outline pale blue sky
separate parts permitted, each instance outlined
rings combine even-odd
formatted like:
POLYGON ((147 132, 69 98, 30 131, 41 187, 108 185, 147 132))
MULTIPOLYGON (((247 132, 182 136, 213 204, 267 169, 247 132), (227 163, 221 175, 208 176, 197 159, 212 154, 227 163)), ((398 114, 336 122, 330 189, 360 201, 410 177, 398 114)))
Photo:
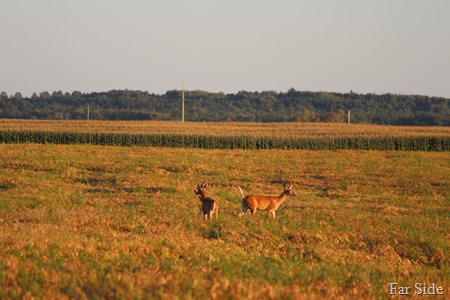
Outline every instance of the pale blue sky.
POLYGON ((12 94, 19 91, 25 96, 44 91, 82 92, 105 91, 116 89, 138 89, 160 94, 172 89, 181 89, 183 81, 187 90, 234 93, 242 90, 253 91, 286 91, 292 87, 299 90, 340 92, 417 94, 450 98, 450 1, 446 0, 277 0, 231 0, 225 1, 203 0, 178 1, 172 0, 71 0, 0 0, 0 90, 12 94))

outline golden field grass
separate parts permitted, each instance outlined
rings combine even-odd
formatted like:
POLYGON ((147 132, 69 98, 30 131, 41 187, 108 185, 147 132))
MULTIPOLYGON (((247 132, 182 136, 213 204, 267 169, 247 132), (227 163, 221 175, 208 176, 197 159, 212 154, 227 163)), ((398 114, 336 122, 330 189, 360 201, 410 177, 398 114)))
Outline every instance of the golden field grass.
POLYGON ((353 151, 217 150, 93 146, 89 145, 0 145, 0 299, 130 299, 134 298, 179 299, 379 299, 388 298, 388 283, 395 282, 408 287, 420 282, 442 286, 445 294, 439 298, 450 297, 450 153, 353 151), (276 220, 268 219, 264 212, 258 211, 254 217, 238 215, 241 210, 240 195, 236 185, 240 185, 246 193, 278 195, 284 182, 292 184, 296 195, 288 198, 278 211, 276 220), (193 192, 198 182, 209 183, 208 195, 218 199, 220 205, 219 220, 210 222, 202 219, 199 201, 193 192))
POLYGON ((356 137, 400 137, 423 136, 450 137, 450 127, 431 127, 389 126, 358 124, 332 123, 271 123, 231 122, 227 123, 211 122, 193 122, 159 121, 107 121, 43 120, 26 120, 0 119, 0 131, 35 131, 68 132, 110 133, 145 134, 180 135, 234 136, 249 136, 291 138, 328 138, 345 137, 349 138, 356 137))

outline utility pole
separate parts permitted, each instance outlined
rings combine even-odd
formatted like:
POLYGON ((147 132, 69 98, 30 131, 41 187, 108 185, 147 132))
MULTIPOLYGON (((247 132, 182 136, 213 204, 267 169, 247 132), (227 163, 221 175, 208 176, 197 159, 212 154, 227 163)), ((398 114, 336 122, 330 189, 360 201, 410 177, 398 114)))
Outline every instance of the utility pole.
POLYGON ((183 81, 182 90, 182 122, 184 122, 184 110, 185 112, 184 107, 184 102, 185 98, 184 93, 184 83, 183 81))
POLYGON ((88 104, 87 109, 87 120, 88 122, 90 118, 89 114, 90 116, 90 108, 88 104))
POLYGON ((348 123, 349 125, 351 123, 350 118, 351 118, 350 114, 350 110, 348 110, 348 121, 347 119, 348 123))

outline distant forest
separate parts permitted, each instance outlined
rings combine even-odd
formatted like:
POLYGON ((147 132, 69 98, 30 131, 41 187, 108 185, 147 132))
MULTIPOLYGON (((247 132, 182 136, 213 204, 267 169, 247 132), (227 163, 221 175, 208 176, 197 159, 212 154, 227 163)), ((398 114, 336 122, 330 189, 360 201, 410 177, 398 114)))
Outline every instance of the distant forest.
MULTIPOLYGON (((202 91, 185 91, 185 121, 231 122, 347 122, 347 112, 351 110, 351 123, 398 125, 450 126, 450 99, 415 95, 341 93, 299 91, 291 89, 286 92, 276 92, 272 91, 256 92, 241 91, 233 94, 217 93, 202 91)), ((89 118, 94 120, 181 120, 181 90, 171 90, 163 94, 154 94, 144 91, 122 90, 112 90, 107 92, 82 93, 77 91, 68 94, 60 91, 35 93, 30 97, 24 97, 19 93, 10 96, 5 92, 0 93, 0 118, 31 119, 67 119, 76 120, 87 119, 89 106, 89 118)))

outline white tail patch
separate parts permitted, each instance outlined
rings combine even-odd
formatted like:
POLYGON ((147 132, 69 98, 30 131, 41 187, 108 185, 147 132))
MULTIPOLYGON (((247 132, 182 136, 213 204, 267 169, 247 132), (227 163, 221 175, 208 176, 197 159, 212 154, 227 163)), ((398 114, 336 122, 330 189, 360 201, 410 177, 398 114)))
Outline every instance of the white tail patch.
POLYGON ((239 190, 242 197, 241 206, 242 204, 242 212, 238 215, 240 216, 245 215, 243 214, 247 213, 250 208, 249 207, 246 203, 245 200, 245 196, 241 187, 237 186, 239 190))
POLYGON ((245 198, 243 191, 241 188, 241 187, 238 186, 238 188, 240 192, 243 199, 245 198))

